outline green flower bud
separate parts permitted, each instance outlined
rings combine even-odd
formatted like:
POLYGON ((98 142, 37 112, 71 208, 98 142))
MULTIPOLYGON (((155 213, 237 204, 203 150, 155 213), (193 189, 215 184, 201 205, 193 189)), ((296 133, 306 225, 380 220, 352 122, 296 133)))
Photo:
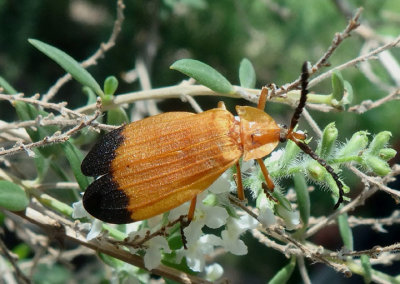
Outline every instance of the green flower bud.
POLYGON ((322 139, 322 140, 319 146, 318 145, 317 153, 320 157, 324 159, 328 157, 332 151, 334 147, 338 134, 338 131, 336 127, 334 121, 326 126, 323 132, 322 139))
POLYGON ((368 167, 375 173, 378 175, 383 176, 388 175, 386 174, 390 173, 391 169, 387 163, 383 160, 376 156, 370 155, 369 155, 365 158, 365 162, 368 167))
POLYGON ((290 141, 287 141, 285 149, 283 154, 281 158, 280 159, 280 163, 279 163, 281 168, 286 167, 290 162, 294 160, 300 151, 300 149, 293 141, 289 140, 290 141))
POLYGON ((104 82, 104 93, 107 95, 114 95, 115 92, 118 86, 118 81, 116 77, 114 76, 108 76, 104 82))
POLYGON ((316 161, 315 162, 314 160, 309 162, 306 168, 308 172, 309 175, 315 180, 319 182, 321 182, 325 180, 325 177, 327 173, 326 169, 316 161))
POLYGON ((379 157, 384 160, 387 161, 393 158, 397 153, 397 151, 391 148, 384 148, 379 151, 379 157))
POLYGON ((391 132, 387 131, 382 131, 376 135, 372 141, 369 146, 369 150, 370 154, 374 155, 378 155, 379 151, 383 148, 385 147, 389 140, 392 135, 391 132))
POLYGON ((367 139, 368 132, 364 131, 359 131, 355 133, 354 133, 351 139, 346 144, 338 153, 338 157, 343 157, 347 156, 356 155, 362 150, 365 149, 368 144, 368 137, 367 139))

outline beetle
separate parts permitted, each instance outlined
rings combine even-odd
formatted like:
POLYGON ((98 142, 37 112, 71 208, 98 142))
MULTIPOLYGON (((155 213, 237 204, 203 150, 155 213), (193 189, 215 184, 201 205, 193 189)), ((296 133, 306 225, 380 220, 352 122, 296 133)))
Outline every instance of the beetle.
POLYGON ((167 112, 125 125, 104 135, 86 156, 81 165, 82 172, 87 176, 100 177, 88 186, 83 197, 83 206, 93 216, 108 223, 123 224, 143 220, 168 211, 190 200, 191 204, 187 217, 188 223, 193 219, 197 195, 206 189, 224 172, 234 164, 237 168, 237 183, 238 199, 245 200, 239 163, 241 156, 244 161, 255 159, 261 168, 268 189, 273 191, 274 185, 262 160, 276 148, 279 142, 284 142, 289 139, 293 141, 305 152, 320 163, 333 177, 339 189, 339 198, 335 206, 336 209, 343 200, 343 186, 334 170, 325 161, 318 157, 304 141, 307 136, 294 130, 307 100, 308 64, 304 63, 302 67, 300 100, 288 128, 279 126, 264 110, 269 89, 263 87, 257 107, 243 106, 235 106, 240 119, 235 119, 234 115, 227 110, 221 101, 216 108, 197 114, 186 112, 167 112))

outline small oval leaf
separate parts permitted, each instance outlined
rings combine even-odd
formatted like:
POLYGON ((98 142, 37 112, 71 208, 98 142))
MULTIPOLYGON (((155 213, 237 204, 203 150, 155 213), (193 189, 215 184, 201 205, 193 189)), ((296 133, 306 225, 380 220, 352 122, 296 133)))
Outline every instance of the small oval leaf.
POLYGON ((176 70, 188 76, 193 78, 201 84, 207 87, 216 92, 221 93, 233 93, 234 91, 233 87, 229 81, 220 73, 210 66, 204 63, 197 60, 189 59, 182 59, 177 61, 170 66, 170 69, 176 70))
POLYGON ((11 211, 21 211, 25 209, 29 204, 29 200, 24 190, 19 186, 9 181, 2 180, 0 183, 0 207, 4 208, 11 211))
POLYGON ((353 250, 353 236, 351 228, 348 222, 348 217, 347 213, 344 213, 338 216, 338 221, 340 234, 342 238, 344 246, 349 250, 353 250))
POLYGON ((256 80, 256 76, 254 68, 252 64, 247 58, 243 58, 240 64, 239 71, 239 78, 241 87, 248 88, 255 88, 256 80))
POLYGON ((337 100, 339 103, 342 99, 344 94, 344 81, 340 71, 336 70, 332 73, 331 81, 332 79, 332 87, 333 91, 332 94, 333 98, 337 100))
POLYGON ((299 208, 300 213, 300 217, 303 223, 303 227, 305 228, 307 227, 310 215, 310 200, 308 188, 306 181, 302 173, 296 173, 293 178, 294 178, 294 182, 297 200, 297 201, 299 208))
POLYGON ((114 94, 118 87, 119 82, 115 76, 108 76, 104 82, 104 93, 107 95, 114 95, 114 94))
POLYGON ((83 85, 92 88, 101 98, 104 94, 100 86, 88 71, 81 66, 77 61, 70 56, 64 52, 57 48, 35 39, 28 39, 29 42, 40 51, 52 59, 62 67, 66 72, 70 73, 72 77, 83 85))

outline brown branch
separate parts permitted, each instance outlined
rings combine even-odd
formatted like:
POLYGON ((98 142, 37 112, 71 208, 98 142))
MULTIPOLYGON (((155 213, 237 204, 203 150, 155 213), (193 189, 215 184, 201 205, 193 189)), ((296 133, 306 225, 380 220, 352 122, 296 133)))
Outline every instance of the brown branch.
POLYGON ((0 156, 12 155, 22 151, 27 151, 28 155, 34 155, 31 149, 48 145, 56 143, 62 143, 66 141, 73 135, 83 128, 91 124, 100 114, 100 99, 97 104, 98 109, 92 117, 88 121, 85 116, 79 122, 76 126, 67 131, 63 133, 56 132, 55 134, 49 137, 45 137, 45 138, 39 141, 27 144, 19 143, 15 146, 4 150, 0 150, 0 156))
MULTIPOLYGON (((141 268, 147 270, 144 265, 144 261, 142 257, 132 254, 128 251, 120 249, 116 246, 105 241, 97 240, 87 241, 85 235, 74 227, 66 223, 61 223, 57 220, 45 215, 30 207, 29 207, 23 212, 15 213, 30 222, 37 225, 47 231, 52 230, 57 233, 58 238, 69 240, 89 248, 95 251, 109 255, 125 262, 141 268), (62 230, 59 230, 61 226, 62 230)), ((163 265, 161 265, 151 271, 151 273, 182 283, 212 283, 197 277, 186 273, 163 265)))
MULTIPOLYGON (((117 0, 117 17, 114 23, 113 29, 109 38, 107 42, 101 43, 99 49, 95 53, 85 60, 81 62, 81 67, 88 68, 89 66, 96 65, 98 60, 99 59, 104 56, 106 52, 112 48, 115 44, 118 35, 119 35, 124 18, 123 10, 125 9, 125 5, 122 0, 117 0)), ((62 86, 73 78, 69 73, 58 79, 56 83, 52 86, 50 88, 46 94, 42 97, 42 101, 46 102, 52 99, 62 86)))
POLYGON ((15 273, 20 284, 21 283, 31 283, 31 282, 26 275, 22 272, 17 263, 13 255, 11 255, 11 254, 1 238, 0 239, 0 249, 2 253, 2 255, 6 257, 13 267, 15 271, 15 273))
POLYGON ((397 89, 392 92, 386 96, 378 100, 374 101, 369 100, 365 100, 358 105, 355 105, 349 108, 348 111, 358 113, 356 114, 361 114, 365 112, 378 107, 385 103, 395 100, 399 100, 400 98, 400 89, 397 89))
MULTIPOLYGON (((351 35, 349 34, 359 26, 358 21, 362 11, 362 9, 358 9, 353 18, 349 22, 345 29, 341 33, 336 33, 334 37, 330 46, 323 56, 311 67, 309 75, 311 76, 317 72, 320 68, 326 66, 328 60, 334 52, 343 41, 345 39, 351 35)), ((291 90, 298 88, 301 83, 301 77, 295 80, 295 81, 276 90, 275 95, 279 96, 286 93, 291 90)), ((309 85, 310 88, 314 85, 312 80, 309 85)))

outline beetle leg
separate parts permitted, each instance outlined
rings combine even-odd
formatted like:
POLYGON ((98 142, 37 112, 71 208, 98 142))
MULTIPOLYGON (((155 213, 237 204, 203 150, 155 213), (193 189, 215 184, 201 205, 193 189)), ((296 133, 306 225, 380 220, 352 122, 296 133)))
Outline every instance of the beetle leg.
POLYGON ((243 186, 241 173, 239 161, 238 163, 237 161, 236 166, 237 171, 236 174, 236 180, 237 188, 238 198, 243 201, 244 200, 245 200, 244 190, 243 186))
POLYGON ((260 167, 262 172, 265 179, 266 184, 269 190, 269 191, 273 192, 275 186, 272 180, 269 175, 268 171, 262 159, 256 159, 260 167))
POLYGON ((218 104, 218 108, 220 108, 226 110, 226 107, 223 101, 219 101, 218 104))
POLYGON ((187 220, 188 218, 188 224, 186 225, 189 225, 192 220, 194 216, 195 210, 197 199, 197 194, 191 201, 190 207, 189 210, 187 220))
POLYGON ((268 88, 266 87, 262 87, 262 89, 259 99, 257 107, 259 109, 264 110, 266 104, 268 93, 268 88))

